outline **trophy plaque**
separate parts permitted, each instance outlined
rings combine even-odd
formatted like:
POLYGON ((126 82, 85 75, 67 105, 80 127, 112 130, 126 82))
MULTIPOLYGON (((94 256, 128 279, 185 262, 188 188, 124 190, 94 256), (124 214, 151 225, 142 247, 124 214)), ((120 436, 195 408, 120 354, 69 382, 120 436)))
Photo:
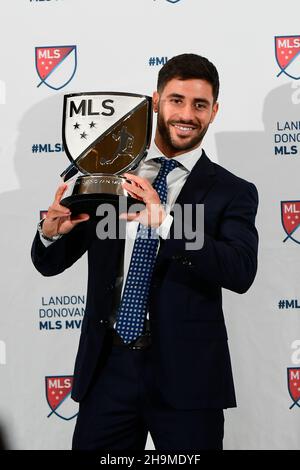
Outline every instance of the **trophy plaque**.
POLYGON ((63 145, 71 164, 61 175, 68 187, 60 204, 69 208, 74 215, 80 213, 87 213, 91 216, 95 216, 97 207, 102 203, 111 203, 118 206, 120 196, 125 197, 128 206, 141 201, 133 198, 122 187, 122 183, 127 179, 121 174, 135 169, 146 154, 150 144, 152 127, 152 99, 148 96, 128 93, 110 92, 89 92, 85 93, 68 94, 64 96, 63 119, 63 145))

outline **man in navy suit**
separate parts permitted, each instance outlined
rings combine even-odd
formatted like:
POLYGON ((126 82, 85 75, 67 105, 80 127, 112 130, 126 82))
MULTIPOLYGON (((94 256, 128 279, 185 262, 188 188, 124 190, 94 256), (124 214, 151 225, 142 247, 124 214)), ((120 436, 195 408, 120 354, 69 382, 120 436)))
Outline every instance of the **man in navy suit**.
POLYGON ((97 222, 85 214, 73 217, 69 210, 59 204, 67 185, 60 186, 33 242, 32 257, 35 266, 45 276, 55 275, 65 270, 87 251, 88 255, 88 288, 86 309, 75 366, 72 396, 80 405, 73 441, 73 449, 114 450, 144 450, 148 430, 158 451, 222 449, 224 426, 223 409, 236 406, 226 329, 222 309, 222 287, 241 294, 248 290, 256 275, 258 238, 254 223, 258 204, 256 187, 209 160, 202 147, 203 137, 218 112, 219 77, 215 66, 205 58, 194 54, 183 54, 170 59, 159 72, 157 90, 153 96, 153 107, 158 119, 155 139, 146 156, 136 171, 126 174, 125 189, 134 197, 144 202, 145 210, 121 215, 121 222, 126 225, 127 237, 101 240, 96 236, 97 222), (158 246, 148 245, 143 254, 137 248, 137 231, 148 226, 158 235, 158 246), (197 223, 197 207, 204 203, 204 233, 202 243, 196 243, 200 235, 197 223), (121 332, 135 329, 125 326, 129 320, 140 326, 135 336, 126 336, 121 332), (135 275, 136 265, 144 255, 141 274, 135 275), (145 294, 143 314, 133 302, 138 304, 145 294), (154 250, 153 268, 149 269, 150 250, 154 250), (189 204, 189 218, 184 211, 176 211, 175 207, 185 208, 189 204), (183 226, 181 237, 176 236, 176 228, 183 226), (194 233, 194 245, 186 234, 194 233), (161 172, 163 164, 170 168, 161 172), (130 230, 136 238, 128 236, 130 230), (163 194, 168 195, 163 204, 163 194))

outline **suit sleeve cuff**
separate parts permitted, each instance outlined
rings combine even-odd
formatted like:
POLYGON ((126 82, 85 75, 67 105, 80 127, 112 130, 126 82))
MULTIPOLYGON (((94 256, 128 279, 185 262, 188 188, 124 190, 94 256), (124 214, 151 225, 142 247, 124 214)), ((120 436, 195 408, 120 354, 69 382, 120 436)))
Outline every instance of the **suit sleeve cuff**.
POLYGON ((38 224, 37 228, 39 235, 40 239, 42 243, 46 248, 56 241, 62 237, 62 234, 58 234, 52 237, 53 238, 46 237, 43 233, 42 226, 43 224, 45 219, 41 219, 38 224))
POLYGON ((42 243, 46 248, 53 244, 53 242, 54 244, 56 240, 51 241, 47 240, 39 233, 39 236, 42 243))

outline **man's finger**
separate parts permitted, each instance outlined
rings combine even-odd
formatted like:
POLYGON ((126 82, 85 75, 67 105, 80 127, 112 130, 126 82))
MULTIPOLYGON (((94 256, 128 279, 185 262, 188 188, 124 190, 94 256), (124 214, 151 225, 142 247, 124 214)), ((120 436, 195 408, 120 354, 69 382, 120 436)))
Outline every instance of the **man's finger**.
POLYGON ((119 216, 120 219, 131 221, 136 219, 140 214, 140 212, 136 212, 138 213, 121 213, 119 216))
POLYGON ((90 214, 83 213, 79 214, 71 218, 71 221, 76 224, 82 222, 89 220, 90 216, 88 215, 90 214))
POLYGON ((130 195, 134 197, 139 196, 137 197, 143 199, 143 197, 144 191, 140 188, 136 187, 138 186, 132 187, 133 186, 129 183, 123 183, 122 185, 125 190, 126 188, 126 190, 130 195))
POLYGON ((130 173, 124 173, 124 176, 128 179, 133 181, 139 184, 142 188, 147 189, 148 187, 148 189, 152 187, 148 180, 146 179, 130 173))
POLYGON ((63 183, 63 184, 59 186, 56 192, 54 201, 57 203, 59 203, 62 197, 68 186, 66 183, 63 183))
POLYGON ((67 216, 71 215, 71 213, 69 209, 63 206, 59 205, 54 205, 56 206, 50 206, 47 212, 47 218, 68 217, 67 216))

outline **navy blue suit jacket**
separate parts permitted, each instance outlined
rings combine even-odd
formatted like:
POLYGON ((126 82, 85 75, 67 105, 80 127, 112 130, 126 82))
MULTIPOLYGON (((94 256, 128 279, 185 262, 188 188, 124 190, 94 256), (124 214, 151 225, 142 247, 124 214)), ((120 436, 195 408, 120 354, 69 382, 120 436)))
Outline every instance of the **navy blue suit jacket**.
MULTIPOLYGON (((255 278, 257 267, 258 234, 254 225, 258 202, 257 190, 254 185, 234 175, 217 164, 211 162, 204 152, 193 168, 176 201, 180 204, 204 204, 205 224, 204 246, 199 250, 186 250, 186 239, 175 239, 172 226, 169 238, 161 240, 151 285, 149 303, 149 318, 152 332, 153 348, 157 371, 156 378, 157 384, 165 400, 172 406, 179 409, 206 408, 224 408, 236 406, 235 394, 226 331, 222 309, 222 298, 221 289, 225 288, 238 293, 246 293, 255 278)), ((88 287, 86 308, 75 366, 72 398, 81 402, 93 381, 101 356, 105 327, 103 323, 111 314, 115 281, 124 249, 124 239, 99 240, 96 235, 96 222, 92 220, 81 224, 46 249, 37 234, 32 245, 32 260, 39 272, 46 276, 55 275, 65 270, 87 251, 88 255, 88 287)))

